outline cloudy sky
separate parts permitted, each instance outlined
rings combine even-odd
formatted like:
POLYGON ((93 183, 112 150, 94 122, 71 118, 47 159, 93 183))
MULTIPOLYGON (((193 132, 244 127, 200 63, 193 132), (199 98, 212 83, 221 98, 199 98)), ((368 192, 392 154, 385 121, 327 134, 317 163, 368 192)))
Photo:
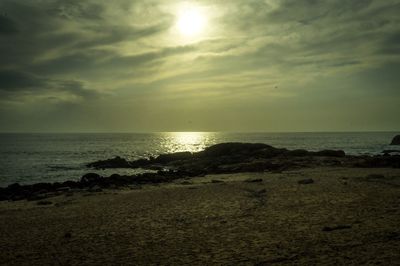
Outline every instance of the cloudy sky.
POLYGON ((200 1, 144 0, 0 0, 0 131, 23 132, 110 132, 177 131, 337 131, 400 130, 400 0, 208 0, 200 1))

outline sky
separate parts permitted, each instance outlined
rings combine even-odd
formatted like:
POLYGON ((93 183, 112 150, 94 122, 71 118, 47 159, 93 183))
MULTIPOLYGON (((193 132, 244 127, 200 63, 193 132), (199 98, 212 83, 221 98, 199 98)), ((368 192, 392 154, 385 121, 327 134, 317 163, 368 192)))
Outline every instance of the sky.
POLYGON ((165 131, 256 131, 273 132, 302 131, 395 131, 400 129, 400 0, 224 0, 185 1, 161 0, 0 0, 0 132, 142 132, 165 131))

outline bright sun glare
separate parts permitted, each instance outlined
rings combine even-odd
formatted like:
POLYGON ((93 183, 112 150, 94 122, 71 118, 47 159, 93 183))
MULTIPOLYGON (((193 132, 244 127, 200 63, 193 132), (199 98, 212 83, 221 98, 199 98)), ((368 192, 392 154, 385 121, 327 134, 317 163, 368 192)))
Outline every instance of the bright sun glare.
POLYGON ((195 36, 200 34, 204 29, 207 23, 205 15, 202 12, 200 8, 196 7, 184 7, 180 12, 178 16, 177 26, 179 30, 180 33, 185 36, 195 36))

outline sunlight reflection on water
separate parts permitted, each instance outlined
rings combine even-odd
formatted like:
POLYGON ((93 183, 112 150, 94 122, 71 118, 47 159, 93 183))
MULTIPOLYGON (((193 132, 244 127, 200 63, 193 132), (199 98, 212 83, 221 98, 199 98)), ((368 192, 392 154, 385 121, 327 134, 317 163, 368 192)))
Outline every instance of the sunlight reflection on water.
POLYGON ((202 150, 216 142, 215 137, 215 133, 207 132, 170 132, 166 134, 165 139, 164 146, 168 152, 177 152, 182 151, 197 152, 202 150))

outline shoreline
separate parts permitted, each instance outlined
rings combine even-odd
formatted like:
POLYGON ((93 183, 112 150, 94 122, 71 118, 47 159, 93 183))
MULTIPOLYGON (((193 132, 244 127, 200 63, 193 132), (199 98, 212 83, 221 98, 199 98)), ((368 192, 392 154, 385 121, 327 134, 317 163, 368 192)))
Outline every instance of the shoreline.
POLYGON ((67 192, 78 190, 98 191, 109 188, 120 188, 132 186, 140 186, 146 184, 155 184, 168 183, 180 178, 192 178, 215 174, 227 174, 253 172, 280 172, 289 170, 304 169, 318 167, 329 167, 400 168, 400 157, 398 150, 386 150, 384 155, 368 156, 357 156, 347 155, 341 150, 324 150, 320 151, 290 150, 283 148, 276 148, 266 144, 258 143, 220 143, 206 148, 199 152, 179 152, 161 155, 144 159, 129 161, 120 157, 88 163, 88 169, 110 169, 121 168, 134 169, 139 168, 156 171, 157 172, 131 175, 123 175, 113 174, 107 177, 90 172, 82 176, 79 181, 70 181, 51 183, 37 183, 30 185, 21 185, 16 183, 0 189, 0 201, 9 200, 13 201, 24 200, 41 200, 67 192))

